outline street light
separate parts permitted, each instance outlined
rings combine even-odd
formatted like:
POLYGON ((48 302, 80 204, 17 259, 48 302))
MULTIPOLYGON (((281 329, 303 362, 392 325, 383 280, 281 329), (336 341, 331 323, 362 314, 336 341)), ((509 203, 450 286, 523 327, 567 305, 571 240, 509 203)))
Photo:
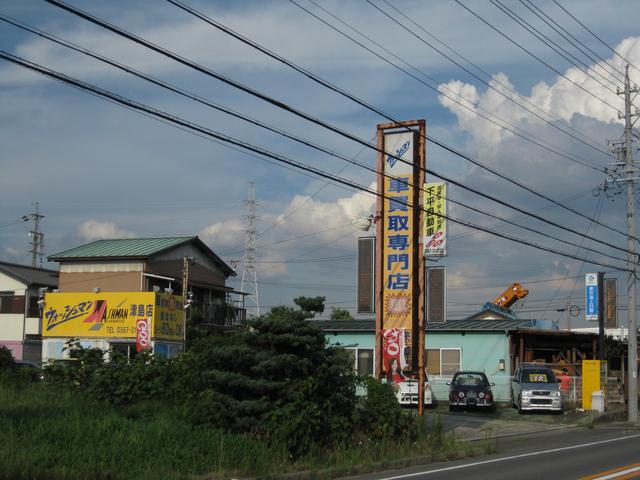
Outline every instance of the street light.
POLYGON ((365 232, 369 231, 373 224, 377 222, 380 216, 371 214, 369 216, 352 220, 351 223, 359 230, 365 232))

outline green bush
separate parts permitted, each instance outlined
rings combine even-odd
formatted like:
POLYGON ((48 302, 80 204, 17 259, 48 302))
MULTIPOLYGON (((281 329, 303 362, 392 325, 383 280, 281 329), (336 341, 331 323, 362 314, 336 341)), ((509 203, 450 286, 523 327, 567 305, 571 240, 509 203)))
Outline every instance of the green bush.
POLYGON ((303 455, 315 443, 324 445, 340 443, 352 428, 353 409, 355 404, 355 379, 351 371, 351 361, 342 348, 326 348, 323 332, 286 309, 278 309, 251 322, 247 328, 227 336, 203 338, 176 363, 176 395, 182 395, 185 412, 192 422, 206 424, 232 431, 250 433, 286 444, 293 456, 303 455))
POLYGON ((413 417, 403 412, 398 402, 392 385, 382 383, 371 377, 366 377, 361 380, 367 391, 367 395, 360 402, 355 412, 356 424, 360 431, 365 432, 371 437, 376 439, 414 436, 416 427, 413 417))
POLYGON ((83 393, 91 399, 122 407, 134 418, 151 402, 162 402, 173 405, 190 424, 237 434, 247 434, 270 445, 286 449, 292 458, 301 458, 317 447, 335 447, 348 444, 356 428, 368 438, 403 439, 413 434, 412 418, 402 412, 391 387, 369 378, 365 380, 369 396, 357 405, 355 392, 356 378, 352 370, 352 359, 342 347, 327 347, 323 331, 307 322, 300 313, 283 307, 252 321, 244 328, 225 335, 207 335, 195 341, 187 352, 172 360, 156 359, 144 350, 131 360, 114 351, 107 356, 100 349, 85 349, 73 342, 68 345, 73 360, 61 365, 55 363, 46 370, 47 381, 58 386, 62 385, 83 393))
POLYGON ((10 349, 4 346, 0 346, 0 374, 14 369, 14 359, 10 349))

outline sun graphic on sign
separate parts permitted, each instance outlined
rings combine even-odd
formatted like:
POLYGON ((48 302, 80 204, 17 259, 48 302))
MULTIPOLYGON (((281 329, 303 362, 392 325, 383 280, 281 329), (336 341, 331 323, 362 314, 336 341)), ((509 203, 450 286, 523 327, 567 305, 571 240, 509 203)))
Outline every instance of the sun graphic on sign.
POLYGON ((396 293, 392 294, 388 294, 385 298, 385 315, 392 317, 400 317, 405 316, 409 314, 411 309, 411 298, 409 294, 405 293, 396 293))

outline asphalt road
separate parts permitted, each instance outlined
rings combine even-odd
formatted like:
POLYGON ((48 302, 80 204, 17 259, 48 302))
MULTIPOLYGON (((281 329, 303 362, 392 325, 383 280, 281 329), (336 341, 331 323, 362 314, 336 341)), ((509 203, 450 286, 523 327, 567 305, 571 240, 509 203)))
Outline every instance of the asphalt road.
POLYGON ((426 466, 365 475, 349 478, 361 480, 428 480, 466 478, 475 479, 514 479, 518 480, 608 478, 615 479, 640 478, 640 429, 629 429, 625 424, 588 429, 574 429, 536 434, 499 440, 499 454, 457 461, 439 463, 426 466))

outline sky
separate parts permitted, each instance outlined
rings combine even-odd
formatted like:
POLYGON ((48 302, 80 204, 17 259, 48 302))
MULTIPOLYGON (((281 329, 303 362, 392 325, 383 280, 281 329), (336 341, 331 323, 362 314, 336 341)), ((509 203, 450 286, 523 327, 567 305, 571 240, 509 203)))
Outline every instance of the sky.
MULTIPOLYGON (((595 195, 606 178, 603 169, 616 160, 607 154, 607 141, 621 138, 624 124, 617 116, 624 103, 614 90, 623 86, 620 74, 627 60, 640 68, 640 44, 635 1, 558 1, 561 5, 614 50, 615 54, 551 0, 503 1, 503 5, 569 52, 560 56, 490 2, 460 1, 488 23, 484 22, 456 2, 399 0, 187 1, 190 6, 397 119, 425 119, 429 136, 559 202, 620 231, 626 231, 625 199, 614 189, 595 195), (532 13, 547 14, 586 56, 532 13), (360 45, 335 30, 351 35, 360 45)), ((103 238, 197 235, 227 262, 240 262, 233 286, 240 287, 250 181, 254 183, 257 203, 257 271, 261 310, 291 302, 297 295, 326 296, 327 315, 334 308, 349 309, 355 316, 357 237, 364 235, 351 221, 376 213, 374 197, 197 136, 0 60, 0 260, 30 264, 28 223, 20 221, 39 201, 47 255, 103 238)), ((375 144, 376 125, 387 119, 320 85, 167 2, 143 0, 105 2, 70 0, 72 5, 199 64, 375 144)), ((622 323, 626 322, 626 272, 545 252, 450 222, 448 255, 437 263, 447 268, 447 317, 453 319, 469 316, 513 282, 521 282, 531 293, 517 307, 520 317, 566 321, 565 305, 584 307, 584 273, 602 270, 617 280, 622 323)), ((373 167, 375 152, 99 27, 44 1, 4 0, 0 13, 217 103, 373 167)), ((374 174, 188 99, 1 21, 1 50, 365 186, 374 185, 374 174)), ((604 255, 624 257, 624 252, 549 225, 450 184, 449 215, 496 231, 622 269, 625 263, 604 255), (521 223, 536 232, 515 227, 464 208, 453 201, 521 223), (543 237, 534 232, 554 235, 575 245, 543 237)), ((427 167, 456 181, 610 244, 625 248, 626 237, 550 203, 428 142, 427 167)), ((583 311, 571 321, 573 326, 585 326, 583 311)), ((631 67, 630 80, 640 82, 640 71, 631 67)))

